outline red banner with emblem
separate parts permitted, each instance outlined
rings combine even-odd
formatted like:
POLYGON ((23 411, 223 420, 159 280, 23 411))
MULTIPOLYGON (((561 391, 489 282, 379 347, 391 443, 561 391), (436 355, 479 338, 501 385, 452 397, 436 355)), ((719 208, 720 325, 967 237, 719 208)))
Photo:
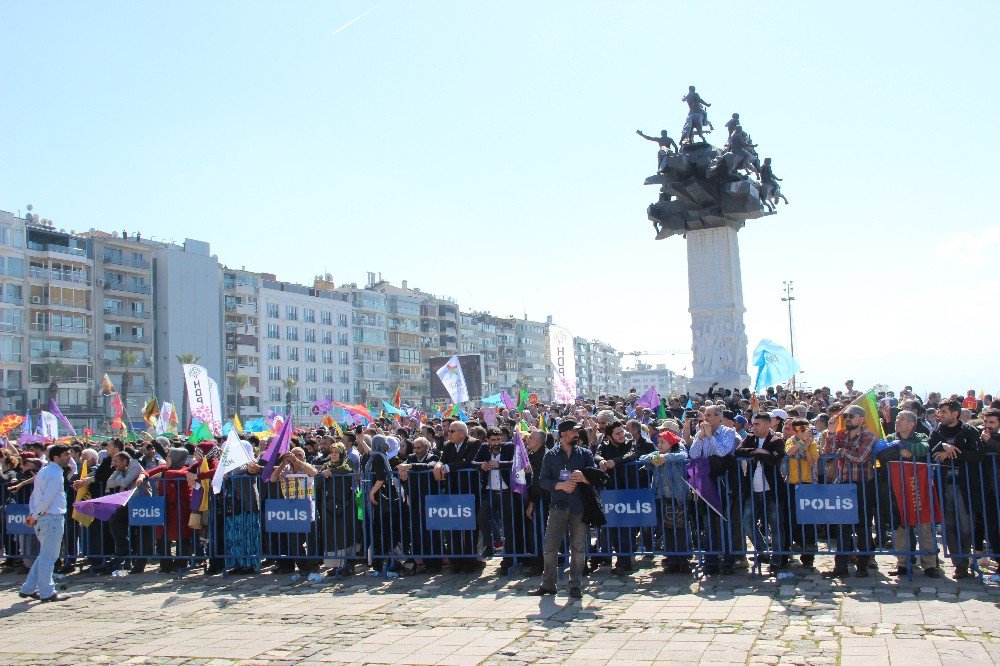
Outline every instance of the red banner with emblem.
POLYGON ((889 466, 890 478, 901 526, 911 526, 942 521, 943 516, 931 478, 928 464, 899 461, 890 461, 889 466))

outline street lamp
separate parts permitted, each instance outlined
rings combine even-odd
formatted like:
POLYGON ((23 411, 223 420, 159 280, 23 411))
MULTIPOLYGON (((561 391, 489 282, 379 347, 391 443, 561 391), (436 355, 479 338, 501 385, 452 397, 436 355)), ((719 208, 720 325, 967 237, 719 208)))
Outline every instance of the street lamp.
MULTIPOLYGON (((783 281, 785 296, 780 299, 787 304, 788 317, 790 352, 793 358, 795 356, 793 327, 792 302, 796 298, 792 295, 793 289, 793 281, 783 281)), ((792 390, 795 390, 796 379, 794 375, 792 377, 792 390)))

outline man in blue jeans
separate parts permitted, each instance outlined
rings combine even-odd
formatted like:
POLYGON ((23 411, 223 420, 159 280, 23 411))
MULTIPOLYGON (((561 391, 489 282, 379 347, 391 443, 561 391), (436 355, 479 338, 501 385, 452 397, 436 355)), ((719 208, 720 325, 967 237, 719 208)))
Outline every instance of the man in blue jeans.
POLYGON ((63 473, 71 458, 70 448, 62 445, 52 445, 47 452, 49 462, 35 477, 32 493, 29 502, 29 515, 27 521, 33 528, 40 544, 39 552, 19 593, 19 597, 39 599, 43 602, 62 601, 70 597, 56 593, 53 578, 53 569, 61 549, 67 503, 63 473))

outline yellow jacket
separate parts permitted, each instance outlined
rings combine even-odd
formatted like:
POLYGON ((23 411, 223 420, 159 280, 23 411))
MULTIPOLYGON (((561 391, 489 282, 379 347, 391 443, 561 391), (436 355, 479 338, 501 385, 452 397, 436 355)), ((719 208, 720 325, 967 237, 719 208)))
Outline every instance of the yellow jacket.
POLYGON ((815 439, 807 445, 804 454, 795 453, 800 443, 805 444, 792 437, 787 440, 785 448, 788 462, 788 471, 787 480, 789 484, 813 483, 813 471, 819 456, 819 447, 815 439))

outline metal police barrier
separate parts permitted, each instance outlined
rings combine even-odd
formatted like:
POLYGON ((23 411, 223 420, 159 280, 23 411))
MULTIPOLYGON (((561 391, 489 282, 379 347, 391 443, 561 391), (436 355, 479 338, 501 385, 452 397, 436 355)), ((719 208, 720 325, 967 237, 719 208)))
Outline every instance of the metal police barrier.
POLYGON ((979 561, 983 557, 1000 558, 1000 497, 998 499, 1000 454, 978 450, 959 449, 955 457, 942 459, 936 470, 936 489, 943 525, 943 536, 945 556, 950 558, 956 570, 980 574, 979 561))

